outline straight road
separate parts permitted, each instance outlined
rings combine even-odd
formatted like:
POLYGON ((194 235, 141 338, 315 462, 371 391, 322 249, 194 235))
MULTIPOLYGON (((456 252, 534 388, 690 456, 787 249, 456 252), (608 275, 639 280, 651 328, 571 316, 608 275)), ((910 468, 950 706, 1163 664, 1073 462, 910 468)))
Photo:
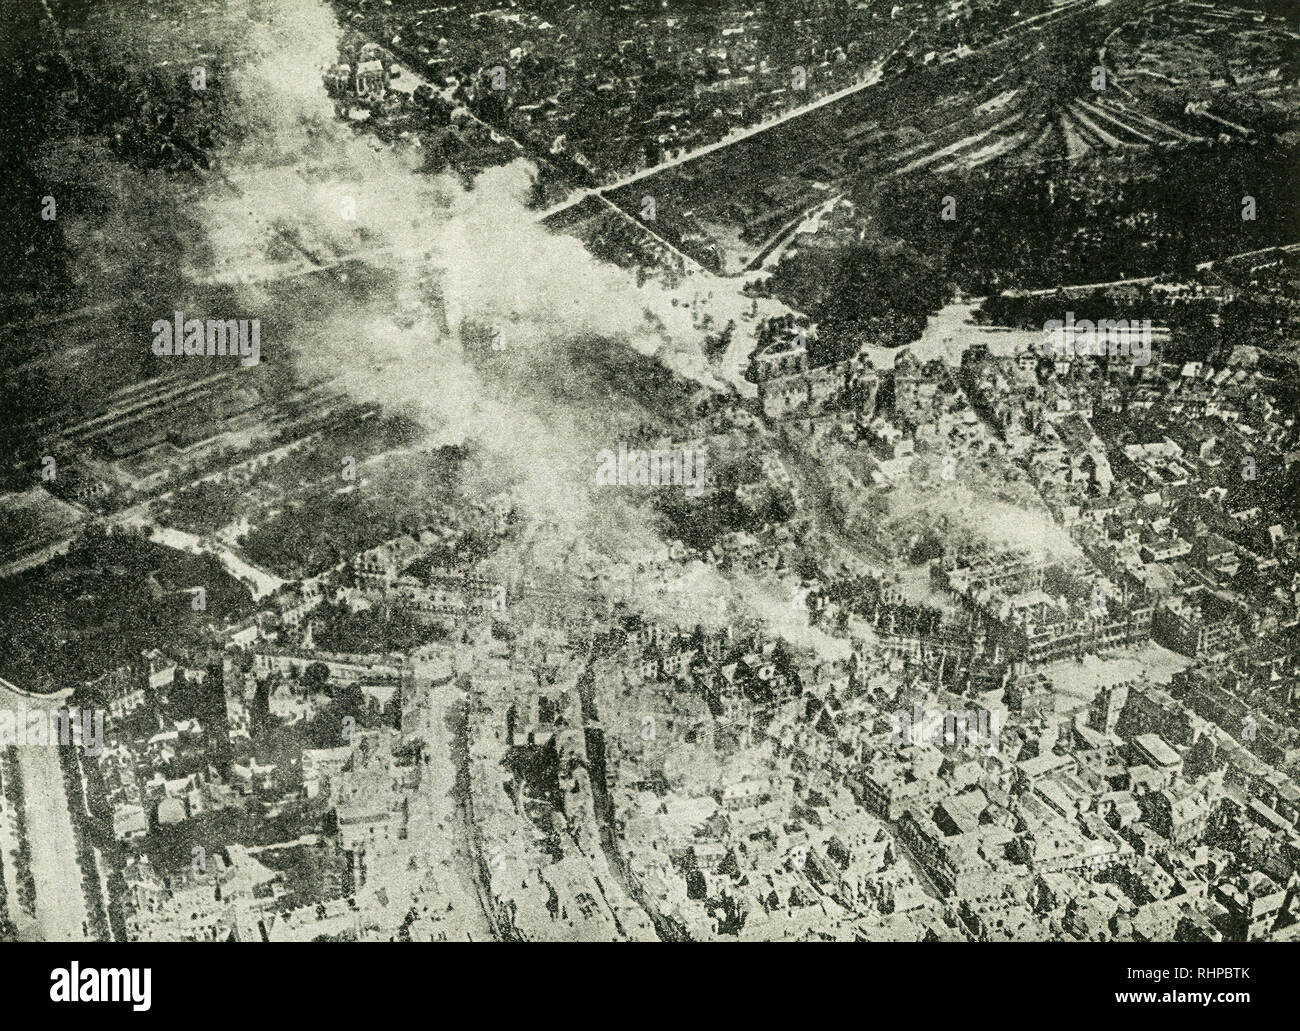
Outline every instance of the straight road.
MULTIPOLYGON (((24 790, 26 837, 30 847, 33 879, 35 883, 35 919, 23 929, 46 942, 72 942, 86 940, 89 917, 70 814, 57 747, 19 744, 16 748, 19 772, 24 790)), ((6 681, 0 680, 0 707, 19 714, 36 709, 55 709, 61 704, 62 696, 35 697, 6 681)), ((5 875, 11 886, 16 883, 16 870, 11 870, 13 857, 4 855, 5 875)), ((10 908, 17 910, 17 899, 10 896, 10 908)))

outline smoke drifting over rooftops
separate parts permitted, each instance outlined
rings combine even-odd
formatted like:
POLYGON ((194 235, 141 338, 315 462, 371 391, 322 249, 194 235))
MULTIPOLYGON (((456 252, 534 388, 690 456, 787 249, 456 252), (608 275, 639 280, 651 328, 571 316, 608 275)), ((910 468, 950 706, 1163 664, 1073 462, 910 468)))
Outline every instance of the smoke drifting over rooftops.
POLYGON ((578 541, 613 555, 645 553, 661 545, 648 517, 625 492, 594 486, 596 456, 641 423, 670 427, 700 384, 685 380, 699 364, 688 353, 699 337, 686 310, 669 326, 645 311, 646 297, 627 272, 596 261, 576 239, 547 232, 525 206, 532 171, 524 160, 483 172, 468 189, 454 175, 423 175, 418 146, 385 147, 340 120, 320 83, 321 69, 337 60, 341 30, 323 3, 292 5, 234 4, 230 16, 247 18, 251 57, 235 71, 241 140, 220 157, 223 176, 202 199, 199 216, 211 251, 191 276, 237 283, 248 310, 274 305, 284 337, 262 343, 271 360, 277 345, 289 349, 300 372, 310 380, 327 379, 357 400, 376 401, 414 415, 428 428, 430 444, 464 444, 472 455, 469 482, 490 494, 508 482, 525 517, 549 523, 559 541, 578 541), (308 303, 275 285, 287 266, 310 267, 303 254, 329 265, 354 255, 383 270, 378 288, 323 283, 308 303), (663 365, 682 378, 675 398, 663 391, 663 365))

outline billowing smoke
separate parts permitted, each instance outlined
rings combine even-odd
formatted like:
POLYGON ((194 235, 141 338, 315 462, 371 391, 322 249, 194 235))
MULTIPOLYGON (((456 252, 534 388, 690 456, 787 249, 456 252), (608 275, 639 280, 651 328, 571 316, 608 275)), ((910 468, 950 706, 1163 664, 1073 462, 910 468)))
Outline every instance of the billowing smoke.
MULTIPOLYGON (((522 159, 483 172, 468 188, 456 176, 424 174, 419 146, 386 147, 339 119, 321 84, 320 69, 336 60, 340 31, 325 6, 312 2, 272 8, 247 1, 232 7, 249 20, 250 55, 234 85, 243 109, 242 138, 220 157, 223 173, 199 206, 210 247, 190 273, 194 278, 238 284, 247 316, 272 311, 285 336, 263 341, 264 357, 283 347, 304 379, 329 381, 352 397, 412 413, 428 428, 430 444, 464 444, 471 456, 466 486, 489 497, 505 485, 528 520, 548 529, 536 538, 562 554, 574 540, 623 564, 664 552, 642 495, 594 485, 595 457, 646 424, 670 435, 681 428, 692 397, 719 386, 699 359, 699 336, 689 312, 664 302, 656 287, 638 288, 628 272, 596 261, 576 239, 544 230, 526 205, 533 169, 522 159), (277 285, 286 274, 355 257, 382 271, 365 289, 323 282, 308 300, 277 285)), ((628 599, 654 618, 714 624, 725 614, 715 599, 731 592, 721 576, 660 561, 655 582, 629 585, 628 599)), ((339 279, 352 274, 341 264, 334 270, 339 279)))
MULTIPOLYGON (((384 289, 313 300, 281 311, 297 369, 310 380, 327 379, 353 397, 411 411, 428 427, 431 443, 465 444, 475 460, 468 488, 489 495, 506 485, 530 522, 548 526, 543 539, 560 555, 576 540, 645 573, 609 587, 653 619, 710 625, 736 615, 755 616, 788 639, 827 654, 843 653, 846 644, 812 629, 778 584, 725 578, 699 564, 685 569, 660 558, 663 546, 635 495, 593 486, 594 456, 643 422, 671 431, 681 413, 640 382, 659 363, 672 370, 683 390, 718 386, 696 360, 699 333, 688 315, 635 284, 625 271, 596 261, 576 239, 546 232, 526 205, 533 169, 524 159, 483 172, 468 189, 456 176, 423 174, 418 146, 386 147, 338 118, 320 83, 320 70, 337 59, 340 31, 328 9, 316 2, 268 7, 245 0, 251 52, 237 83, 244 137, 223 161, 232 189, 214 188, 201 205, 212 261, 193 275, 273 279, 284 271, 359 256, 383 270, 384 289)), ((906 487, 891 496, 892 519, 930 527, 941 522, 1002 546, 1025 547, 1043 556, 1075 550, 1050 518, 947 483, 913 498, 906 487)), ((249 306, 289 304, 270 287, 249 286, 245 297, 249 306)))
POLYGON ((963 541, 999 549, 1025 551, 1044 561, 1078 558, 1081 553, 1079 547, 1040 503, 1030 508, 1027 496, 1013 503, 1000 497, 989 485, 976 483, 973 487, 959 481, 946 481, 937 477, 923 483, 901 482, 891 494, 889 500, 889 524, 904 531, 938 526, 943 528, 945 539, 959 543, 963 541))

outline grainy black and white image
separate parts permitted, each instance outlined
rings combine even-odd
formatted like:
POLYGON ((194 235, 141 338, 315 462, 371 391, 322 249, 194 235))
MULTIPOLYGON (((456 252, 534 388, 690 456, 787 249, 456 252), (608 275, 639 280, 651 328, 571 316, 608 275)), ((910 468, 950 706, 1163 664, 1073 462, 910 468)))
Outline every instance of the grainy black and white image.
POLYGON ((0 0, 0 940, 67 942, 489 941, 1235 942, 1300 941, 1300 0, 0 0))

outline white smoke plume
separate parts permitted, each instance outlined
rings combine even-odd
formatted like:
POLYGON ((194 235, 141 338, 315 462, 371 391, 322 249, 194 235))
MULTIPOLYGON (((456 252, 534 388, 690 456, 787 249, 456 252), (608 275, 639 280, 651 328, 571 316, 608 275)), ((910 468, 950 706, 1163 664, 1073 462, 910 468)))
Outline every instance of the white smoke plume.
MULTIPOLYGON (((207 230, 209 251, 194 278, 246 282, 239 293, 250 314, 276 309, 287 337, 263 340, 264 359, 287 347, 299 372, 308 380, 327 380, 356 400, 375 401, 414 415, 428 428, 430 444, 464 444, 472 456, 466 488, 492 495, 505 483, 528 521, 548 526, 541 538, 555 555, 575 540, 613 561, 664 550, 651 517, 636 494, 594 485, 596 454, 615 447, 641 422, 672 430, 691 393, 718 386, 698 359, 698 337, 689 313, 661 303, 648 315, 647 295, 626 271, 594 260, 578 240, 544 230, 525 205, 533 169, 523 159, 483 172, 468 190, 456 176, 422 174, 419 147, 384 147, 339 119, 321 84, 321 69, 336 60, 341 33, 330 12, 319 2, 271 5, 241 0, 230 7, 248 19, 249 56, 236 83, 243 137, 220 157, 223 175, 202 200, 200 220, 207 230), (286 300, 275 277, 357 255, 382 269, 383 290, 340 297, 337 284, 322 283, 310 304, 286 300), (467 358, 461 329, 501 329, 504 349, 480 361, 467 358), (639 378, 662 365, 678 376, 675 398, 646 388, 639 378)), ((669 622, 717 624, 722 614, 713 601, 729 588, 721 577, 664 563, 660 585, 630 600, 669 622)))
POLYGON ((891 493, 889 499, 889 525, 902 531, 942 526, 953 540, 963 539, 1004 550, 1026 551, 1045 562, 1081 557, 1080 549, 1065 529, 1055 522, 1039 500, 1032 508, 1027 494, 1014 503, 1001 498, 987 485, 977 485, 975 489, 961 482, 950 482, 936 478, 921 484, 903 480, 891 493))
MULTIPOLYGON (((637 494, 594 485, 595 456, 642 422, 672 429, 694 393, 720 387, 699 358, 700 335, 687 309, 670 304, 654 283, 639 288, 627 271, 596 261, 577 239, 545 231, 525 204, 533 171, 524 159, 483 172, 468 190, 456 176, 423 174, 419 147, 387 147, 339 119, 321 81, 321 70, 336 60, 342 33, 330 10, 318 0, 276 3, 230 0, 227 16, 245 21, 240 35, 243 58, 231 71, 239 136, 218 158, 218 172, 197 207, 208 245, 188 271, 193 279, 234 283, 250 318, 266 313, 284 335, 264 334, 264 361, 288 354, 304 379, 330 382, 356 400, 378 402, 416 416, 428 429, 430 444, 464 444, 472 456, 465 487, 489 498, 505 484, 527 520, 547 527, 529 556, 540 563, 566 555, 575 541, 625 569, 666 550, 637 494), (281 277, 355 257, 381 270, 382 289, 357 289, 318 277, 281 290, 281 277), (472 361, 466 355, 461 330, 501 328, 505 350, 472 361), (636 378, 667 367, 676 378, 676 399, 645 388, 636 378)), ((664 559, 612 594, 663 623, 716 625, 740 615, 759 619, 792 642, 832 656, 846 653, 848 644, 811 629, 779 583, 723 576, 699 563, 683 567, 664 559)))

